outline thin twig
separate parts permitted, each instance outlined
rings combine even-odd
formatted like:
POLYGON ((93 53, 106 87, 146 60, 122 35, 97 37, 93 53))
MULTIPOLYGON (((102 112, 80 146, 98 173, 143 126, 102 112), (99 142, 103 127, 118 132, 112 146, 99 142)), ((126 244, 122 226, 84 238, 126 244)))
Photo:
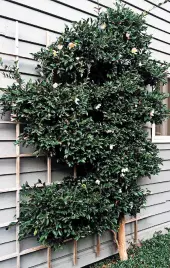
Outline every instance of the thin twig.
POLYGON ((170 0, 166 0, 164 1, 159 3, 152 6, 152 8, 147 11, 142 12, 143 17, 144 16, 147 16, 152 10, 158 7, 160 7, 165 4, 169 2, 170 2, 170 0))

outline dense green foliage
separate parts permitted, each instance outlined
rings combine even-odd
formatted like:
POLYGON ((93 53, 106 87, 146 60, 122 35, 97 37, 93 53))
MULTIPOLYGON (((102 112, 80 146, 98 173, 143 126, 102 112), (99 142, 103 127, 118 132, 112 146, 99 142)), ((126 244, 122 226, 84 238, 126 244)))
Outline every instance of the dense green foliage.
POLYGON ((170 232, 168 232, 168 233, 164 235, 160 233, 155 234, 153 238, 149 240, 142 242, 142 246, 141 248, 135 247, 129 250, 129 260, 125 262, 119 262, 119 260, 116 264, 115 261, 110 261, 102 262, 101 264, 97 264, 92 267, 95 268, 148 268, 166 268, 170 267, 170 232))
POLYGON ((109 9, 104 13, 99 14, 98 18, 79 21, 70 28, 66 27, 64 32, 55 43, 35 54, 35 58, 39 63, 37 68, 42 78, 34 82, 25 83, 21 78, 18 70, 14 68, 14 75, 16 82, 5 90, 1 100, 5 111, 11 111, 11 121, 19 121, 25 124, 23 131, 18 141, 27 146, 33 145, 37 154, 42 152, 56 158, 58 162, 66 164, 71 167, 77 167, 78 179, 68 178, 60 186, 52 185, 39 189, 34 188, 32 196, 32 191, 26 190, 27 194, 30 198, 25 202, 21 203, 20 236, 22 238, 33 233, 37 235, 39 241, 52 246, 59 241, 71 237, 77 238, 85 236, 89 233, 100 233, 108 229, 117 229, 119 218, 126 213, 134 215, 143 207, 146 199, 146 193, 137 184, 137 179, 159 173, 161 163, 156 146, 152 144, 144 130, 144 124, 148 122, 159 124, 166 118, 167 108, 162 102, 167 96, 159 91, 160 84, 165 84, 168 65, 151 59, 149 47, 152 37, 146 34, 147 29, 143 15, 136 14, 129 9, 117 4, 115 9, 109 9), (147 85, 151 85, 153 91, 148 91, 147 85), (34 211, 32 204, 36 205, 34 211), (79 204, 79 209, 75 203, 79 204))
MULTIPOLYGON (((37 188, 37 183, 32 189, 28 184, 23 186, 21 195, 25 197, 21 203, 20 224, 21 231, 20 235, 20 239, 24 239, 25 234, 30 235, 34 234, 42 244, 49 245, 56 248, 63 243, 65 239, 75 238, 77 241, 80 237, 84 237, 96 232, 101 233, 105 230, 109 230, 114 223, 116 227, 119 212, 114 204, 116 199, 112 196, 113 200, 109 199, 109 195, 105 189, 100 189, 95 183, 89 176, 88 180, 77 180, 71 181, 71 178, 66 178, 64 184, 54 184, 50 186, 46 186, 37 188), (104 200, 103 195, 107 196, 104 200), (114 214, 115 219, 111 218, 114 214)), ((38 186, 42 186, 39 182, 38 186)))

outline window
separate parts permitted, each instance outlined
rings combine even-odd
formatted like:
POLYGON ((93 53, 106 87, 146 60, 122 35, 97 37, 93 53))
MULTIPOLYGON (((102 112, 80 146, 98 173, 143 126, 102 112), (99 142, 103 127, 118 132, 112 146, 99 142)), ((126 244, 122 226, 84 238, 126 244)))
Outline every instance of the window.
MULTIPOLYGON (((166 119, 161 125, 157 125, 153 124, 152 133, 152 141, 155 142, 170 142, 170 118, 168 119, 166 119)), ((160 88, 161 92, 168 93, 170 94, 170 78, 168 78, 168 82, 165 86, 161 86, 160 88)), ((167 106, 169 110, 170 108, 170 97, 164 100, 164 102, 167 106)))

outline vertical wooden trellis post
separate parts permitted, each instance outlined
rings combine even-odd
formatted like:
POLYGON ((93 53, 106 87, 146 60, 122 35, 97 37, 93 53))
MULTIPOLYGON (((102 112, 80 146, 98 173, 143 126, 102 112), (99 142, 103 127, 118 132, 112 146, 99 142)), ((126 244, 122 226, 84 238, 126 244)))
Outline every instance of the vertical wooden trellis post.
POLYGON ((97 248, 96 252, 96 256, 99 257, 100 256, 101 248, 100 235, 97 235, 97 247, 95 248, 97 248))
MULTIPOLYGON (((50 184, 51 184, 51 158, 49 157, 47 157, 47 183, 50 184)), ((51 249, 49 246, 47 249, 47 262, 48 268, 49 268, 53 267, 51 265, 51 249)), ((46 35, 46 47, 48 47, 50 42, 49 41, 49 33, 47 30, 46 35)))
MULTIPOLYGON (((20 217, 19 216, 20 204, 20 145, 16 145, 16 218, 20 217)), ((18 58, 19 52, 19 34, 18 21, 16 21, 15 41, 15 51, 16 59, 18 67, 19 67, 19 61, 18 63, 19 57, 18 58)), ((18 240, 19 232, 19 227, 17 224, 16 229, 16 244, 17 262, 17 268, 20 268, 20 244, 18 240)), ((20 125, 17 121, 16 128, 16 139, 17 141, 19 134, 20 136, 20 125)))
POLYGON ((78 241, 74 240, 74 244, 73 255, 73 262, 74 266, 77 265, 77 242, 78 241))
POLYGON ((138 242, 138 222, 137 218, 135 218, 134 225, 134 243, 137 244, 138 242))
MULTIPOLYGON (((47 159, 47 183, 50 184, 51 184, 51 159, 49 156, 47 159)), ((47 249, 47 260, 48 268, 49 268, 53 267, 51 265, 51 249, 49 246, 47 249)))
MULTIPOLYGON (((73 247, 73 262, 74 266, 77 265, 77 242, 78 241, 74 240, 73 247)), ((73 176, 75 180, 77 177, 77 166, 75 163, 74 167, 73 176)))

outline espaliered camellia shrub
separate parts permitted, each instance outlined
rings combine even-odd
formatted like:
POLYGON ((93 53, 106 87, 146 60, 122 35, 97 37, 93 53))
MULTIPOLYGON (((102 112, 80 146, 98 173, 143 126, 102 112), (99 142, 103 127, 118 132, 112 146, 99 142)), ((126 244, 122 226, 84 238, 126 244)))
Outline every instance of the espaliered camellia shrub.
POLYGON ((111 229, 119 232, 118 238, 120 255, 121 259, 126 259, 125 234, 125 214, 136 215, 145 203, 147 193, 139 187, 137 181, 142 177, 148 177, 159 172, 162 160, 158 157, 158 149, 148 138, 147 134, 144 130, 144 125, 148 122, 159 124, 166 118, 167 108, 162 102, 167 96, 160 92, 160 84, 165 84, 168 65, 152 59, 149 47, 152 38, 147 33, 147 28, 143 14, 136 14, 129 9, 116 4, 115 8, 99 14, 98 18, 84 20, 74 23, 71 28, 66 27, 64 32, 55 43, 35 54, 35 58, 39 63, 37 68, 41 76, 36 82, 30 81, 26 83, 21 79, 18 68, 14 68, 14 76, 16 83, 4 90, 1 100, 5 112, 11 111, 11 121, 18 121, 25 124, 22 132, 17 142, 27 146, 34 145, 37 154, 43 153, 56 158, 58 163, 66 164, 74 169, 74 177, 65 178, 60 185, 55 184, 50 186, 36 187, 31 188, 27 185, 23 187, 23 192, 28 198, 21 202, 21 213, 18 222, 20 226, 20 240, 29 235, 35 235, 41 243, 55 248, 65 240, 71 238, 78 239, 94 233, 100 234, 105 231, 111 229), (147 85, 152 86, 152 91, 148 91, 147 85))

